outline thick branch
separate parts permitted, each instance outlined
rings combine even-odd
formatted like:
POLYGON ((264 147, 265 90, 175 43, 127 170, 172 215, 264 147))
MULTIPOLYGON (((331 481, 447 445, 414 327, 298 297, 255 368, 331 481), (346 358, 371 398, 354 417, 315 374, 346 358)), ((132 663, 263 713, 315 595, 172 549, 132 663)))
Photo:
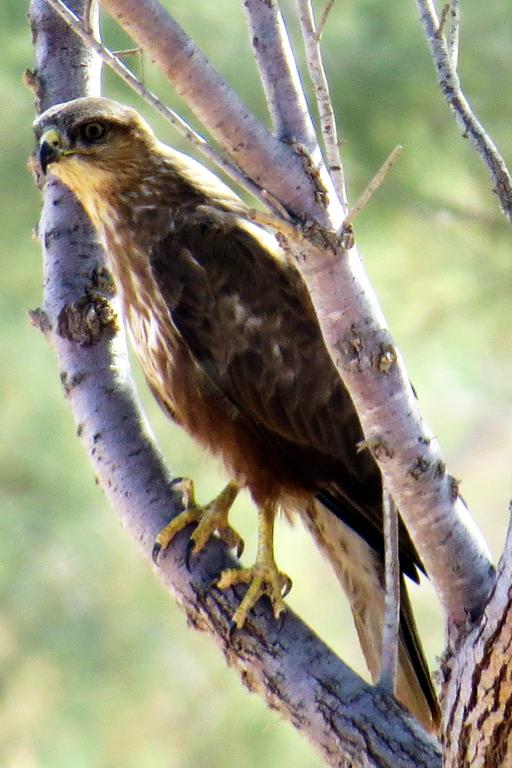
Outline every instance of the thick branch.
POLYGON ((512 223, 512 179, 504 161, 493 142, 474 114, 462 91, 456 69, 457 65, 458 39, 458 2, 453 3, 451 10, 452 15, 448 32, 448 45, 441 28, 432 0, 417 0, 422 23, 435 66, 438 80, 442 93, 450 107, 458 124, 462 129, 464 138, 468 138, 483 160, 495 186, 493 190, 498 197, 503 211, 508 220, 512 223))
POLYGON ((448 659, 443 671, 445 675, 445 764, 447 768, 464 768, 469 765, 484 768, 508 768, 512 763, 512 597, 510 586, 512 582, 512 519, 505 548, 498 567, 496 584, 480 623, 469 635, 455 658, 448 659))
MULTIPOLYGON (((104 492, 149 563, 155 535, 171 513, 179 510, 179 501, 170 489, 168 476, 138 408, 129 370, 124 336, 117 322, 111 285, 96 238, 84 214, 66 190, 54 180, 47 184, 40 228, 45 270, 44 306, 36 315, 37 324, 44 330, 57 355, 62 383, 82 441, 104 492)), ((229 620, 240 600, 239 590, 222 591, 204 588, 223 567, 235 565, 217 540, 194 560, 193 575, 189 574, 184 563, 187 532, 182 533, 160 559, 159 577, 181 602, 192 625, 212 633, 230 665, 238 669, 243 681, 309 737, 329 765, 374 768, 440 767, 439 748, 392 699, 361 681, 290 611, 280 628, 264 604, 255 609, 245 629, 230 642, 227 635, 229 620)), ((31 11, 39 77, 39 100, 45 105, 98 91, 98 78, 90 78, 94 61, 41 0, 34 0, 31 11)))
POLYGON ((301 270, 310 290, 329 350, 355 404, 365 435, 367 449, 371 451, 382 470, 386 487, 401 512, 445 611, 452 645, 456 644, 459 631, 482 609, 493 582, 493 573, 487 549, 458 492, 457 482, 447 473, 438 442, 424 421, 399 352, 390 336, 359 258, 353 249, 332 254, 330 266, 317 271, 314 253, 307 254, 301 249, 304 260, 301 270))

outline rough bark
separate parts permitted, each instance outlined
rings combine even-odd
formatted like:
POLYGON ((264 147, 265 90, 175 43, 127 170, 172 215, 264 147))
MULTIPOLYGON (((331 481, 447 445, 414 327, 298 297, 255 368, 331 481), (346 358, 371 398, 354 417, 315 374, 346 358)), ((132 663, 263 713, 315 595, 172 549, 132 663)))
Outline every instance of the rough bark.
POLYGON ((512 525, 508 533, 506 545, 498 567, 497 581, 481 620, 466 638, 455 657, 448 660, 444 666, 444 705, 445 711, 444 744, 445 768, 508 768, 512 763, 512 567, 512 525))

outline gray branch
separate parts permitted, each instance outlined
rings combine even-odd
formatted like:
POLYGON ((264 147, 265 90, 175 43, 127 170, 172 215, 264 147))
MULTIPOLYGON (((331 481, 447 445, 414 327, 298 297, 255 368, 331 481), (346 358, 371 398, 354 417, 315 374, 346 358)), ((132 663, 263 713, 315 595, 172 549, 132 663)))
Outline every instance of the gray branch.
POLYGON ((445 724, 444 765, 449 768, 471 765, 487 768, 508 768, 512 763, 512 689, 510 685, 512 674, 512 516, 505 547, 498 566, 496 583, 481 620, 466 638, 455 657, 448 658, 444 664, 445 724))
POLYGON ((448 12, 450 16, 447 43, 432 0, 417 0, 419 10, 426 37, 434 63, 438 82, 442 93, 451 109, 456 120, 463 133, 463 138, 468 138, 486 165, 494 186, 493 191, 498 197, 503 212, 509 221, 512 222, 512 179, 505 163, 494 143, 474 114, 462 90, 457 72, 459 30, 458 1, 453 2, 448 12))
POLYGON ((268 107, 273 120, 276 135, 281 139, 289 140, 293 139, 301 143, 311 155, 319 152, 316 136, 309 112, 287 31, 282 16, 275 0, 245 0, 244 5, 251 35, 251 40, 262 83, 265 91, 268 107))
POLYGON ((381 669, 379 681, 380 687, 392 694, 396 694, 396 686, 398 663, 398 656, 400 621, 400 576, 399 553, 399 525, 398 510, 384 487, 383 492, 385 556, 385 605, 381 669))
POLYGON ((335 114, 331 99, 329 86, 322 58, 320 44, 320 34, 316 25, 311 0, 297 0, 297 5, 306 54, 306 59, 309 73, 313 86, 320 119, 321 130, 328 167, 338 196, 346 212, 348 207, 347 193, 343 169, 340 156, 335 114))
POLYGON ((475 620, 482 611, 494 581, 494 572, 486 545, 458 492, 458 484, 447 472, 438 441, 425 423, 400 354, 391 336, 358 254, 348 234, 341 240, 312 222, 301 232, 276 218, 255 213, 254 219, 276 229, 283 245, 297 262, 314 303, 326 346, 354 402, 366 439, 363 447, 371 451, 382 471, 386 486, 398 507, 421 557, 445 612, 450 645, 455 648, 460 633, 466 631, 468 621, 475 620))

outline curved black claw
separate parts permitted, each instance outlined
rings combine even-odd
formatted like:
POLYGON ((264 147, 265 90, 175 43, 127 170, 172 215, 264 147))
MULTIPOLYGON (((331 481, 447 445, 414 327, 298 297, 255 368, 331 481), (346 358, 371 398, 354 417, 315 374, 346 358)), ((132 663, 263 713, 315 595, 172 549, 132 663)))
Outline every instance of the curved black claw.
POLYGON ((192 537, 187 543, 185 553, 185 564, 188 572, 192 571, 191 570, 191 557, 193 550, 195 546, 195 542, 192 537))
POLYGON ((283 610, 280 614, 277 620, 277 632, 279 633, 282 631, 284 624, 286 616, 286 610, 283 610))
POLYGON ((169 488, 172 488, 182 483, 185 479, 184 477, 177 477, 173 479, 172 479, 169 484, 169 488))
POLYGON ((152 553, 152 560, 155 565, 158 565, 158 556, 162 548, 160 543, 156 542, 155 542, 153 546, 152 553))
POLYGON ((283 589, 282 594, 282 598, 286 597, 289 593, 292 587, 292 582, 291 578, 287 576, 286 579, 283 589))
POLYGON ((237 558, 240 558, 242 556, 244 549, 244 541, 240 539, 239 543, 238 543, 236 552, 237 558))
POLYGON ((233 620, 230 620, 228 627, 228 641, 231 642, 235 631, 238 627, 237 623, 233 620))

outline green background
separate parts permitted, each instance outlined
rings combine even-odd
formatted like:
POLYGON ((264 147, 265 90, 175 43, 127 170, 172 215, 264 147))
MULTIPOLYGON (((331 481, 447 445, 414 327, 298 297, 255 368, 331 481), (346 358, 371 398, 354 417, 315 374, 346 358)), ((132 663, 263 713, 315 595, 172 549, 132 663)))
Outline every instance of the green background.
MULTIPOLYGON (((155 768, 320 766, 318 758, 296 732, 245 690, 209 640, 186 627, 184 616, 160 587, 97 489, 61 391, 55 358, 42 336, 28 324, 27 311, 41 303, 41 262, 38 244, 31 238, 41 201, 24 166, 31 147, 32 96, 21 84, 22 71, 33 64, 24 2, 3 0, 0 30, 2 52, 0 136, 1 232, 0 336, 2 368, 0 383, 0 765, 9 768, 155 768)), ((432 429, 441 440, 451 473, 462 480, 462 491, 497 558, 507 528, 507 505, 512 486, 511 455, 510 229, 500 213, 482 162, 462 138, 438 91, 413 0, 344 0, 334 9, 325 34, 325 57, 335 98, 351 197, 353 202, 391 149, 400 142, 404 155, 356 226, 363 255, 432 429)), ((476 0, 465 1, 460 72, 472 104, 506 157, 511 161, 510 14, 505 0, 483 6, 476 0)), ((344 598, 299 523, 291 528, 281 520, 277 536, 278 561, 295 581, 289 601, 358 672, 364 670, 344 598)), ((234 0, 174 0, 172 11, 252 108, 266 120, 240 5, 234 0)), ((221 467, 167 424, 140 383, 145 406, 174 473, 195 477, 200 499, 209 498, 223 483, 221 467)), ((425 584, 413 593, 431 665, 442 649, 442 623, 431 589, 425 584)), ((104 91, 142 108, 164 140, 185 149, 178 137, 107 72, 104 91)), ((246 539, 246 561, 254 555, 255 512, 242 498, 233 520, 246 539)), ((146 83, 175 105, 173 91, 145 62, 146 83)), ((124 37, 106 23, 106 41, 127 48, 124 37)))

